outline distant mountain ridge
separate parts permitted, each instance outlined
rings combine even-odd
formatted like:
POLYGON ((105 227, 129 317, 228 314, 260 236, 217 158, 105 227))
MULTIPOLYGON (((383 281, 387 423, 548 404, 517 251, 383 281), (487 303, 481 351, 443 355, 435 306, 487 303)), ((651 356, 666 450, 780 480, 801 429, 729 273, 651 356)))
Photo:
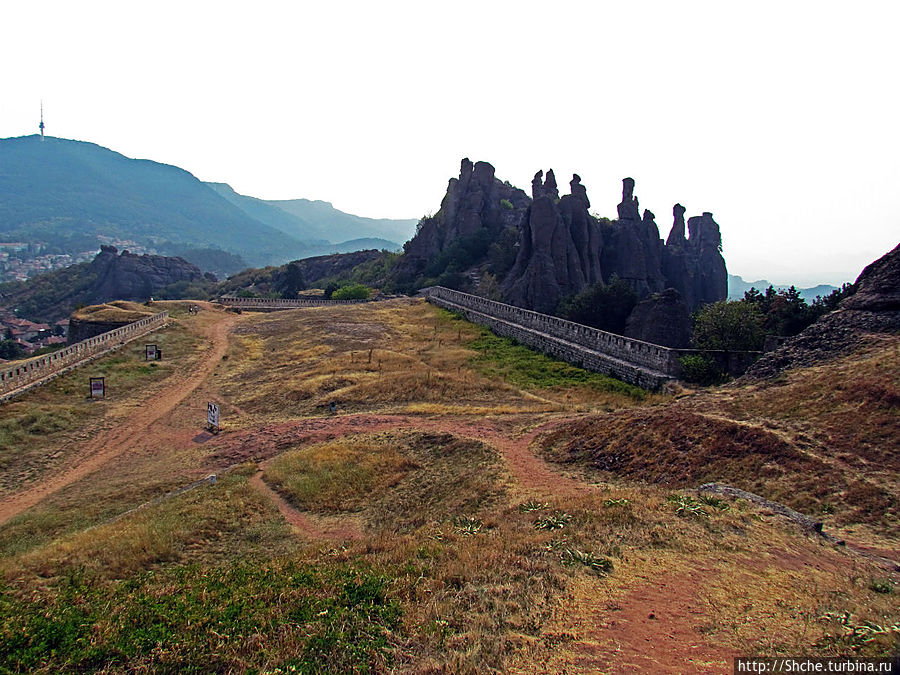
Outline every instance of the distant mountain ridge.
POLYGON ((334 208, 332 204, 324 201, 303 199, 285 200, 265 200, 239 194, 228 183, 205 183, 224 198, 251 216, 262 222, 306 243, 310 249, 326 253, 357 249, 347 249, 348 244, 358 241, 368 242, 363 248, 378 248, 399 249, 401 244, 413 236, 418 221, 414 219, 398 220, 369 218, 346 213, 334 208))
POLYGON ((151 248, 168 242, 206 248, 211 246, 242 255, 251 264, 270 264, 302 255, 306 247, 297 239, 252 217, 223 198, 190 173, 177 167, 148 160, 132 159, 96 144, 50 137, 43 140, 37 135, 0 140, 0 237, 9 240, 32 242, 52 242, 76 235, 128 240, 151 248))
POLYGON ((103 243, 144 250, 177 254, 204 266, 207 271, 230 272, 239 261, 253 266, 274 265, 311 256, 371 248, 398 249, 415 229, 416 220, 378 220, 343 213, 325 202, 294 200, 273 203, 237 194, 225 183, 204 183, 182 168, 149 160, 132 159, 107 148, 87 142, 33 135, 0 140, 0 241, 13 241, 53 248, 54 252, 77 253, 98 249, 103 243))
MULTIPOLYGON (((765 280, 761 280, 749 282, 743 280, 740 276, 728 274, 728 300, 739 300, 743 298, 746 291, 754 288, 763 293, 769 286, 773 286, 777 290, 785 290, 790 287, 787 285, 777 285, 765 280)), ((813 287, 798 289, 801 297, 808 302, 814 301, 816 297, 826 297, 832 292, 839 289, 838 287, 826 284, 821 284, 813 287)))
POLYGON ((306 221, 315 223, 324 229, 321 234, 331 242, 364 237, 371 238, 382 238, 401 243, 406 242, 415 234, 418 219, 376 219, 348 214, 337 209, 329 202, 304 199, 295 199, 291 200, 266 200, 267 203, 306 221))

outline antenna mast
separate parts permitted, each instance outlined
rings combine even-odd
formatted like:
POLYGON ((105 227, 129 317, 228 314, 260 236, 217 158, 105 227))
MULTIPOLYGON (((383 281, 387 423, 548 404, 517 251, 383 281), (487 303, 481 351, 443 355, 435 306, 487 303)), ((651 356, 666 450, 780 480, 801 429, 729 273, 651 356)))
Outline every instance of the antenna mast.
POLYGON ((45 140, 44 139, 44 131, 45 125, 43 119, 43 111, 42 100, 41 102, 41 113, 39 129, 40 129, 41 141, 45 140))

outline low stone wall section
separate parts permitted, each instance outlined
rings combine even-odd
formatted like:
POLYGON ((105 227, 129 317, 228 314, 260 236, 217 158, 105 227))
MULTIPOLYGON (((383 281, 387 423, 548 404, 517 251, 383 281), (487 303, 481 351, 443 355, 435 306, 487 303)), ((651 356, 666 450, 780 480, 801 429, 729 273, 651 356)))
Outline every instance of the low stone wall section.
POLYGON ((560 319, 443 288, 428 288, 425 294, 428 301, 443 308, 461 313, 470 321, 486 326, 499 335, 512 338, 523 344, 583 368, 611 375, 631 384, 653 390, 658 389, 673 376, 665 371, 619 357, 616 352, 627 353, 621 342, 631 344, 632 351, 644 354, 643 362, 653 364, 669 362, 664 358, 660 358, 653 350, 673 351, 666 348, 608 333, 560 319), (587 344, 592 333, 598 333, 623 342, 603 339, 599 344, 587 344), (618 349, 603 349, 608 344, 613 344, 618 349))
POLYGON ((536 333, 534 337, 517 337, 510 334, 511 328, 501 327, 496 332, 516 339, 523 343, 559 357, 573 364, 590 363, 592 359, 577 350, 567 349, 572 352, 571 358, 549 350, 545 336, 601 354, 614 365, 606 369, 584 366, 590 369, 611 374, 633 383, 646 380, 649 372, 651 378, 662 376, 666 379, 676 379, 682 376, 681 356, 701 354, 713 360, 722 371, 733 376, 742 375, 760 356, 762 352, 726 351, 703 351, 691 349, 675 349, 626 337, 530 310, 441 287, 432 287, 422 291, 429 301, 457 311, 475 312, 480 318, 469 318, 474 322, 494 328, 485 317, 489 317, 492 321, 502 321, 536 333), (621 362, 639 370, 639 374, 623 375, 621 362))
POLYGON ((294 299, 248 298, 233 296, 221 296, 218 301, 224 306, 249 310, 268 311, 280 309, 290 309, 308 307, 355 304, 364 303, 370 301, 357 299, 349 300, 334 300, 321 297, 298 298, 294 299))
POLYGON ((29 385, 37 386, 57 376, 92 360, 124 343, 128 342, 165 325, 168 319, 168 311, 157 314, 87 339, 51 353, 23 361, 0 363, 0 401, 6 400, 23 392, 29 385))
POLYGON ((680 371, 678 359, 680 351, 611 333, 563 319, 441 287, 435 287, 426 290, 426 297, 430 300, 438 300, 452 303, 494 318, 503 320, 603 354, 617 360, 655 372, 675 377, 680 371))

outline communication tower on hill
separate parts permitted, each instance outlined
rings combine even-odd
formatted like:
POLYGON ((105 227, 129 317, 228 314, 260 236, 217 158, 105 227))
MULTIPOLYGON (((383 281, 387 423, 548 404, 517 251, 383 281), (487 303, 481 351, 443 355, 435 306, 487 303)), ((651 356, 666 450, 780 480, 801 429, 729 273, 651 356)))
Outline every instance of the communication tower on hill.
POLYGON ((41 112, 39 130, 40 128, 41 141, 45 140, 44 139, 44 131, 45 125, 43 119, 43 111, 42 100, 41 102, 41 112))

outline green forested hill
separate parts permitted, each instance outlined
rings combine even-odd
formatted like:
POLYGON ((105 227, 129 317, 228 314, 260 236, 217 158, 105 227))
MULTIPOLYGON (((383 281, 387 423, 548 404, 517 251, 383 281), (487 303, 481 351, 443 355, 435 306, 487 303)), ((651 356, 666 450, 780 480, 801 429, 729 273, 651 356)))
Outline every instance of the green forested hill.
POLYGON ((307 249, 299 240, 250 216, 183 169, 147 160, 135 160, 94 144, 50 137, 29 136, 0 140, 0 239, 57 244, 73 237, 104 235, 153 246, 168 242, 200 248, 217 248, 241 254, 250 264, 275 263, 302 256, 307 249))

